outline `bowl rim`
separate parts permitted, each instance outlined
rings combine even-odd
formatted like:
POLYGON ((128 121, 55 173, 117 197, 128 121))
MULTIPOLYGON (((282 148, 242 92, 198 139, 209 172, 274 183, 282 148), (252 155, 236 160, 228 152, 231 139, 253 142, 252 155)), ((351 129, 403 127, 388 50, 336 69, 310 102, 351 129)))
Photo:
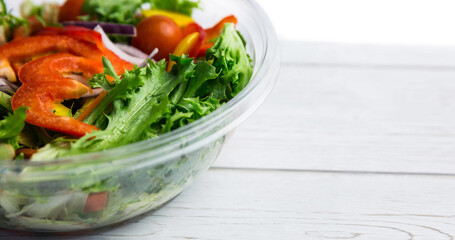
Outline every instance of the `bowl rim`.
MULTIPOLYGON (((250 83, 235 97, 210 114, 198 120, 187 125, 154 138, 145 140, 103 151, 89 153, 85 153, 67 157, 62 157, 47 161, 0 161, 0 170, 3 168, 17 168, 41 166, 52 166, 76 163, 82 165, 100 157, 112 159, 124 163, 133 162, 145 154, 158 156, 160 157, 148 159, 147 164, 157 164, 188 151, 196 149, 202 145, 223 136, 229 130, 231 130, 244 120, 258 108, 270 93, 278 77, 280 57, 277 38, 272 23, 265 12, 260 5, 253 0, 243 0, 248 7, 248 11, 254 15, 253 19, 262 34, 261 39, 264 45, 262 59, 256 59, 250 83), (265 79, 272 72, 272 76, 267 89, 260 97, 249 109, 229 123, 222 129, 217 130, 216 133, 204 138, 204 141, 199 141, 182 147, 182 142, 178 140, 184 139, 190 143, 192 139, 196 139, 215 127, 217 123, 233 112, 245 102, 247 97, 262 83, 261 79, 265 79), (175 148, 179 149, 169 154, 161 154, 175 148), (120 158, 126 154, 130 156, 127 158, 120 158)), ((56 170, 61 174, 63 171, 56 170)), ((253 53, 257 56, 257 51, 253 53)), ((70 171, 75 169, 67 169, 70 171)))

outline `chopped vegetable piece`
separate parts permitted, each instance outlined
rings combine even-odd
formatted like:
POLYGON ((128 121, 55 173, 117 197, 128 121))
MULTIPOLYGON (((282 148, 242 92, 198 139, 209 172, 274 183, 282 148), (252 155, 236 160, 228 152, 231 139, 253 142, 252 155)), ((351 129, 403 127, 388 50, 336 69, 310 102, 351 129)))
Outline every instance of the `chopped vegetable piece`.
POLYGON ((96 26, 93 30, 101 34, 102 40, 103 45, 104 43, 105 48, 110 50, 120 58, 133 64, 138 65, 143 64, 144 61, 146 61, 146 57, 142 58, 135 57, 130 55, 126 53, 118 47, 112 42, 104 31, 100 26, 96 26))
MULTIPOLYGON (((200 34, 196 32, 191 34, 190 34, 183 39, 176 48, 173 53, 174 55, 179 56, 184 55, 182 54, 187 54, 192 51, 193 48, 197 47, 200 34)), ((170 61, 168 62, 167 71, 171 71, 172 67, 175 63, 174 61, 170 61)))
POLYGON ((223 18, 222 20, 212 27, 208 29, 206 29, 206 33, 207 33, 205 42, 211 42, 221 34, 224 28, 226 23, 233 23, 235 27, 235 24, 236 26, 238 20, 237 19, 234 15, 230 15, 230 16, 223 18))
POLYGON ((54 106, 53 111, 54 109, 54 114, 58 116, 69 117, 71 112, 71 110, 62 104, 60 103, 55 103, 54 106))
POLYGON ((0 77, 5 77, 12 82, 17 82, 16 73, 21 66, 29 59, 51 52, 69 52, 74 55, 85 57, 89 59, 101 62, 101 57, 104 56, 111 60, 115 68, 118 73, 123 73, 125 69, 131 69, 133 65, 121 59, 110 51, 104 48, 100 34, 94 31, 78 27, 67 27, 63 28, 46 28, 41 34, 45 36, 35 36, 10 42, 1 46, 0 49, 0 77))
POLYGON ((29 24, 26 26, 22 26, 18 27, 13 30, 13 40, 16 40, 28 37, 38 32, 44 28, 42 21, 41 21, 35 16, 26 17, 29 24))
POLYGON ((15 151, 12 145, 3 143, 0 143, 0 163, 3 160, 11 160, 16 156, 15 151))
POLYGON ((106 192, 102 192, 98 193, 93 193, 89 194, 85 204, 84 211, 85 213, 98 212, 104 210, 105 207, 108 199, 108 193, 106 192))
POLYGON ((90 115, 90 114, 98 105, 106 95, 106 92, 104 91, 99 95, 92 101, 91 101, 82 107, 82 112, 77 118, 77 120, 81 121, 85 120, 86 117, 90 115))
POLYGON ((14 29, 22 26, 26 28, 27 28, 28 22, 28 21, 22 18, 17 17, 11 14, 8 10, 4 1, 5 0, 0 0, 0 45, 6 43, 12 36, 13 31, 14 29))
POLYGON ((199 24, 195 23, 191 23, 186 27, 184 31, 184 35, 187 36, 192 33, 199 33, 199 35, 198 39, 194 45, 188 53, 190 57, 197 57, 198 54, 206 38, 206 32, 199 24))
POLYGON ((136 17, 136 11, 140 8, 144 1, 140 0, 86 0, 83 4, 82 9, 82 13, 88 15, 84 16, 80 16, 79 19, 84 20, 94 20, 104 22, 110 22, 124 24, 132 24, 134 25, 141 19, 136 17))
POLYGON ((19 72, 19 77, 23 84, 13 97, 11 103, 14 110, 21 106, 25 106, 29 107, 26 120, 28 123, 48 129, 78 137, 84 136, 87 133, 98 129, 94 126, 90 125, 69 117, 58 116, 49 110, 54 108, 54 103, 69 99, 78 98, 82 95, 92 90, 78 81, 63 76, 61 72, 84 72, 89 78, 97 73, 102 72, 102 66, 100 62, 84 58, 78 57, 65 53, 60 53, 42 57, 23 66, 19 72), (48 76, 42 78, 35 76, 48 76))
POLYGON ((20 9, 22 17, 29 19, 33 17, 34 18, 35 18, 41 22, 43 26, 56 25, 58 25, 59 19, 59 7, 58 3, 44 2, 40 5, 36 5, 30 0, 25 0, 21 5, 20 9))
POLYGON ((183 14, 189 16, 191 16, 193 11, 195 8, 199 8, 199 1, 195 2, 196 1, 186 0, 153 0, 151 1, 152 5, 152 8, 155 9, 165 10, 169 11, 183 14))
POLYGON ((80 15, 81 11, 83 5, 86 0, 66 0, 64 4, 60 7, 59 12, 59 21, 73 21, 78 20, 78 16, 80 15))
POLYGON ((206 35, 205 36, 204 42, 199 49, 198 53, 194 53, 196 57, 201 57, 206 55, 206 51, 213 46, 216 39, 221 33, 226 23, 233 23, 235 26, 237 23, 237 18, 233 15, 226 17, 219 22, 214 26, 211 28, 205 30, 206 35))
POLYGON ((153 16, 159 15, 168 17, 175 21, 177 25, 181 28, 183 28, 187 26, 189 24, 194 22, 194 20, 189 16, 182 14, 174 12, 172 12, 164 10, 150 9, 152 10, 142 10, 143 15, 147 18, 153 16))
POLYGON ((36 149, 25 148, 21 148, 21 149, 16 150, 16 155, 20 155, 23 154, 26 159, 30 159, 37 151, 36 149))
POLYGON ((12 112, 11 103, 10 104, 11 98, 11 96, 5 93, 1 92, 0 93, 0 106, 7 110, 7 111, 12 112))
POLYGON ((221 73, 217 80, 221 84, 214 86, 217 88, 224 85, 225 91, 227 98, 222 100, 227 100, 233 97, 246 87, 252 75, 251 60, 245 49, 243 38, 240 35, 236 30, 233 23, 227 23, 224 28, 221 34, 216 41, 213 47, 207 50, 206 57, 208 61, 213 61, 213 65, 216 67, 217 71, 221 73))
POLYGON ((17 109, 16 109, 14 113, 8 116, 2 120, 0 120, 0 143, 7 143, 13 146, 15 150, 16 149, 19 148, 19 143, 18 145, 17 138, 18 136, 21 132, 25 125, 26 112, 26 108, 25 107, 21 107, 17 109))
POLYGON ((82 27, 90 29, 94 29, 95 27, 99 25, 107 34, 111 34, 129 36, 133 37, 136 36, 136 29, 134 25, 126 24, 121 24, 105 22, 91 21, 64 21, 66 22, 61 22, 62 25, 67 26, 75 26, 82 27))

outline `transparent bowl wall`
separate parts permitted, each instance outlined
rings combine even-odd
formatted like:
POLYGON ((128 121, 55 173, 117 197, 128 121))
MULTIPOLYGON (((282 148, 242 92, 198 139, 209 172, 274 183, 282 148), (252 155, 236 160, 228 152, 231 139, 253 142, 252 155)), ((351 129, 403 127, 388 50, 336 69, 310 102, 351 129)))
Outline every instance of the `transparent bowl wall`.
POLYGON ((120 222, 159 207, 177 195, 199 174, 209 168, 220 152, 225 141, 225 136, 231 132, 263 102, 273 87, 279 73, 279 57, 276 37, 271 24, 264 12, 254 1, 243 0, 225 1, 208 1, 202 1, 203 11, 195 13, 195 19, 204 26, 212 25, 226 15, 235 14, 239 20, 238 29, 247 41, 247 48, 253 60, 254 73, 250 83, 239 95, 216 111, 208 116, 187 126, 157 138, 102 152, 87 154, 45 162, 33 162, 21 163, 0 161, 0 227, 19 230, 54 232, 82 230, 97 228, 120 222), (108 200, 104 210, 93 212, 83 211, 87 196, 94 195, 108 191, 108 200))

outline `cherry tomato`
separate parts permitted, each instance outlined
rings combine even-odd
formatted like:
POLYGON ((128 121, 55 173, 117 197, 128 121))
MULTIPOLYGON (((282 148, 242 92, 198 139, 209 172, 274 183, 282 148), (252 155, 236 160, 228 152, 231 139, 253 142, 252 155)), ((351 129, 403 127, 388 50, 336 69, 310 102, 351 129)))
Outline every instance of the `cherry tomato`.
POLYGON ((61 7, 60 5, 59 14, 59 20, 62 21, 71 21, 78 20, 78 18, 77 18, 80 14, 83 3, 87 0, 67 0, 61 7))
POLYGON ((158 54, 154 57, 156 61, 164 58, 168 58, 170 53, 172 53, 175 48, 183 38, 183 35, 181 30, 175 22, 171 18, 163 16, 157 15, 145 19, 138 23, 136 27, 137 31, 137 36, 132 39, 132 45, 137 48, 148 54, 152 52, 156 48, 160 49, 159 50, 158 54))

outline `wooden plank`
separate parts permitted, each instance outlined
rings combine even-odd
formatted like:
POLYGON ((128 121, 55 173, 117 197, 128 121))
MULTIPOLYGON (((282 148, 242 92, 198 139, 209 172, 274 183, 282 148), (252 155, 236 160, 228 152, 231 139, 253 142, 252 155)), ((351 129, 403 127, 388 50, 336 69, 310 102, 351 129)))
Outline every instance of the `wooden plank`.
MULTIPOLYGON (((222 169, 215 169, 202 176, 194 185, 163 208, 150 215, 136 219, 130 223, 121 225, 116 228, 94 232, 78 237, 89 240, 98 239, 341 239, 446 239, 453 239, 455 232, 455 207, 453 203, 455 183, 455 176, 437 176, 380 174, 318 173, 293 171, 250 171, 222 169)), ((32 235, 0 231, 0 236, 18 240, 31 239, 32 235)), ((37 239, 79 239, 73 236, 65 234, 52 237, 43 235, 37 239)))
POLYGON ((421 68, 431 68, 445 70, 449 69, 453 70, 455 67, 455 47, 414 46, 378 45, 337 43, 281 41, 280 45, 282 60, 284 65, 291 63, 301 63, 311 65, 320 65, 351 66, 390 67, 421 68))
POLYGON ((245 123, 239 127, 231 142, 227 145, 216 166, 250 168, 301 169, 396 172, 455 173, 454 161, 455 153, 455 71, 438 71, 423 69, 376 68, 320 66, 289 66, 283 65, 280 80, 271 96, 262 107, 245 123))

